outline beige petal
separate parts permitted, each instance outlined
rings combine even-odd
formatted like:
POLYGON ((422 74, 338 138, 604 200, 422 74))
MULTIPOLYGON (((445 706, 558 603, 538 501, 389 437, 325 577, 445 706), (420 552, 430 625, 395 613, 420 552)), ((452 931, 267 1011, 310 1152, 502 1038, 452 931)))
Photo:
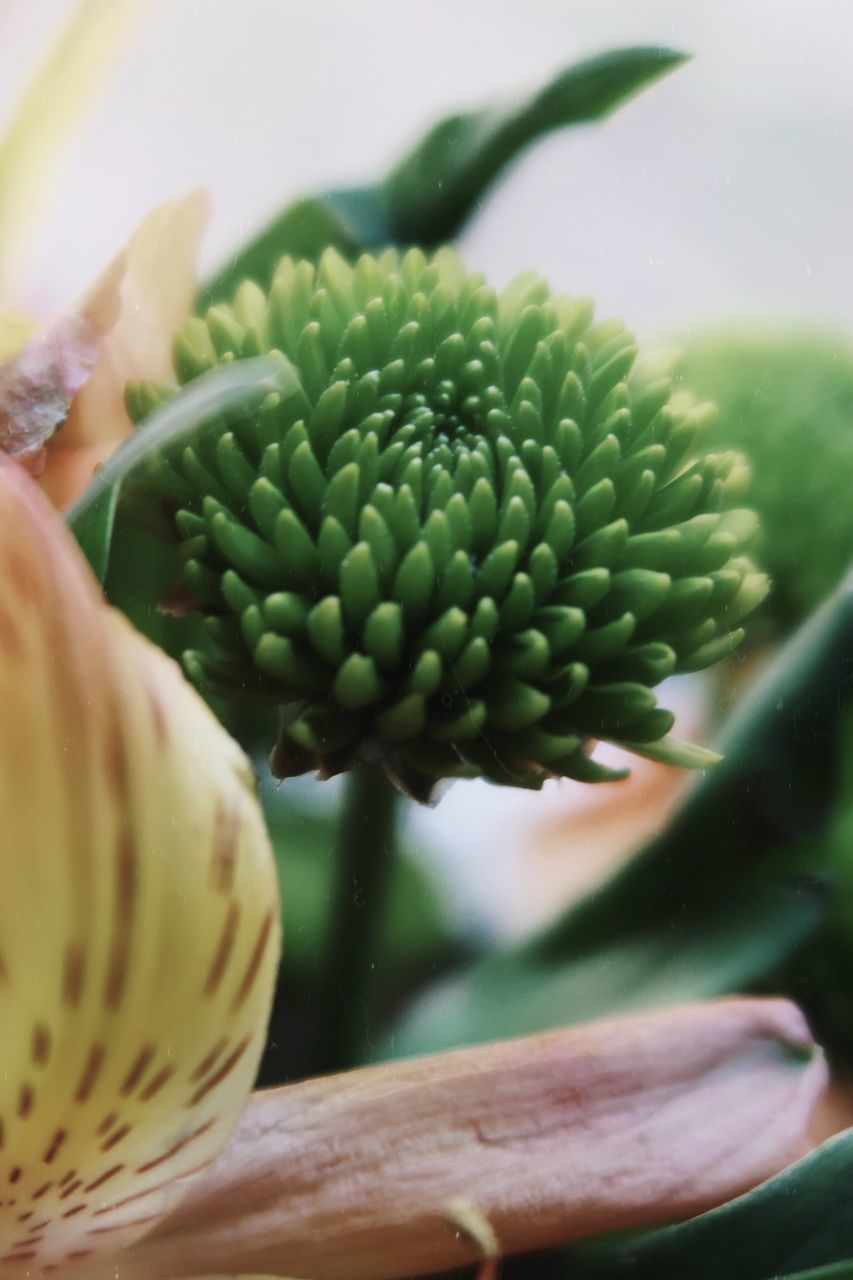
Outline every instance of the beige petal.
POLYGON ((816 1110, 811 1131, 812 1140, 818 1145, 836 1134, 853 1126, 853 1082, 846 1076, 832 1079, 816 1110))
POLYGON ((530 1038, 316 1080, 254 1096, 225 1154, 196 1184, 180 1208, 125 1255, 118 1280, 145 1280, 253 1273, 330 1280, 384 1280, 451 1269, 500 1250, 507 1253, 690 1216, 742 1192, 806 1152, 809 1119, 827 1076, 799 1012, 785 1001, 731 1000, 604 1022, 530 1038))
POLYGON ((555 803, 538 815, 531 809, 517 841, 517 891, 513 900, 512 934, 522 936, 549 923, 584 895, 591 892, 665 826, 693 781, 690 775, 666 765, 640 759, 631 763, 631 775, 623 781, 604 783, 594 788, 568 780, 561 783, 559 794, 560 808, 555 803))
POLYGON ((193 308, 196 290, 195 264, 199 243, 209 216, 209 197, 198 189, 184 197, 156 208, 149 214, 131 238, 125 251, 113 262, 83 302, 83 312, 93 324, 102 324, 110 317, 117 317, 101 347, 93 371, 73 402, 67 421, 50 443, 43 486, 56 506, 66 507, 90 478, 95 466, 133 429, 124 404, 125 385, 134 378, 165 379, 172 376, 171 348, 173 336, 193 308))
POLYGON ((220 1150, 243 1107, 264 1040, 278 947, 278 911, 274 865, 247 761, 171 662, 105 605, 64 524, 22 470, 0 456, 0 1025, 3 1029, 0 1091, 0 1278, 39 1275, 42 1266, 63 1266, 131 1240, 176 1203, 192 1174, 220 1150))

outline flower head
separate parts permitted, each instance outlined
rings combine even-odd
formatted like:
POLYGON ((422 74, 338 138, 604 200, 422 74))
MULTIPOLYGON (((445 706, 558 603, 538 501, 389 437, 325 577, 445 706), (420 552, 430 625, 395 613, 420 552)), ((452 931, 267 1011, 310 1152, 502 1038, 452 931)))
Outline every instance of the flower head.
POLYGON ((0 1088, 0 1276, 16 1276, 121 1246, 149 1227, 178 1200, 192 1173, 218 1153, 242 1108, 262 1049, 277 955, 278 923, 275 871, 246 760, 170 661, 106 606, 63 525, 22 469, 0 456, 0 815, 0 1015, 3 1027, 3 1072, 0 1088))
MULTIPOLYGON (((283 259, 268 297, 252 282, 242 285, 232 306, 219 305, 184 325, 174 347, 179 379, 189 381, 218 363, 274 349, 292 362, 299 380, 294 394, 229 429, 201 432, 195 446, 151 465, 141 502, 172 509, 183 556, 183 597, 210 615, 210 645, 186 661, 199 684, 221 692, 255 688, 282 705, 282 731, 274 762, 280 774, 347 768, 358 756, 377 757, 414 794, 425 794, 440 777, 481 775, 515 785, 537 786, 548 775, 593 779, 611 775, 589 759, 589 739, 608 738, 639 751, 690 762, 666 737, 673 716, 657 706, 653 687, 669 673, 706 666, 734 647, 742 636, 735 624, 764 595, 765 583, 742 552, 756 525, 751 512, 719 512, 739 469, 738 455, 695 456, 709 408, 670 398, 670 383, 629 379, 636 351, 621 322, 594 324, 589 303, 553 297, 538 277, 520 277, 500 297, 445 249, 429 259, 418 250, 363 258, 352 268, 331 250, 315 266, 283 259)), ((141 419, 168 391, 145 385, 130 390, 131 411, 141 419)))

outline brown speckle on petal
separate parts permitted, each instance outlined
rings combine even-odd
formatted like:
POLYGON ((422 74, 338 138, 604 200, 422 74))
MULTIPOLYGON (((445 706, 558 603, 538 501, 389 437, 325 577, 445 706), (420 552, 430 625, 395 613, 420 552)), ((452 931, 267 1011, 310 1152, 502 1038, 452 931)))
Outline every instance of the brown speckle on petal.
POLYGON ((116 1212, 102 1247, 122 1248, 179 1197, 194 1173, 220 1150, 249 1093, 262 1047, 277 960, 278 918, 274 864, 245 758, 166 656, 136 634, 124 618, 109 609, 66 528, 21 468, 0 455, 0 579, 5 585, 1 607, 14 621, 15 662, 0 662, 0 807, 5 825, 0 843, 3 1032, 19 1048, 0 1091, 0 1280, 16 1280, 25 1270, 18 1254, 33 1253, 33 1274, 63 1268, 71 1254, 98 1250, 88 1235, 95 1214, 140 1197, 140 1212, 116 1212), (187 1116, 186 1099, 195 1090, 205 1091, 194 1114, 187 1116), (25 1249, 20 1216, 36 1211, 25 1249), (237 1010, 229 1007, 242 983, 247 994, 237 1010), (231 1066, 228 1046, 240 1043, 241 1053, 231 1066), (191 1079, 204 1058, 210 1062, 199 1079, 191 1079))

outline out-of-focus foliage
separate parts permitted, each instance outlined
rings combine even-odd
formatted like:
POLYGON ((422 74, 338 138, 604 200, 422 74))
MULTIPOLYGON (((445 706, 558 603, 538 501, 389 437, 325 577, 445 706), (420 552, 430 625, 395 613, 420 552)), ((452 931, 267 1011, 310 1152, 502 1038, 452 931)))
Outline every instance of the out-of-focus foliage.
MULTIPOLYGON (((437 975, 472 952, 454 923, 436 884, 405 828, 397 835, 394 859, 386 860, 378 848, 370 851, 383 864, 377 879, 374 863, 363 875, 353 872, 342 843, 342 823, 352 819, 352 794, 336 804, 328 788, 318 788, 309 795, 297 782, 278 788, 267 780, 260 793, 282 882, 282 919, 285 945, 269 1039, 261 1067, 260 1084, 273 1084, 326 1070, 339 1055, 346 1064, 376 1060, 378 1048, 377 1022, 437 975), (368 935, 358 946, 358 955, 348 954, 349 938, 362 924, 368 935), (366 968, 369 980, 365 985, 359 976, 366 968), (330 970, 329 955, 336 955, 335 968, 330 970)), ((245 737, 257 742, 260 728, 254 715, 240 717, 237 727, 245 737)))
POLYGON ((686 387, 718 404, 718 418, 707 436, 711 447, 742 450, 752 466, 747 498, 762 520, 755 556, 771 576, 772 589, 761 614, 775 633, 783 633, 803 618, 836 586, 853 559, 853 344, 829 334, 797 332, 765 335, 747 333, 710 336, 689 345, 680 363, 679 376, 686 387))
POLYGON ((818 1028, 840 1059, 851 1050, 853 958, 848 930, 853 877, 850 831, 851 781, 845 755, 853 695, 853 583, 843 586, 795 636, 738 709, 721 743, 725 758, 695 788, 666 830, 618 875, 543 934, 514 949, 490 955, 424 999, 389 1039, 389 1049, 402 1055, 531 1031, 606 1014, 751 989, 788 990, 819 1018, 818 1028), (811 969, 801 968, 807 943, 811 969))
MULTIPOLYGON (((286 791, 277 792, 265 787, 264 808, 284 888, 282 895, 282 916, 286 945, 285 963, 289 974, 310 979, 327 940, 332 883, 338 869, 335 862, 337 809, 328 803, 308 805, 286 791)), ((382 923, 382 937, 377 948, 388 968, 387 976, 403 981, 452 945, 452 936, 444 907, 429 876, 404 844, 392 868, 386 913, 382 923)), ((352 889, 356 908, 365 907, 356 884, 352 889)))
POLYGON ((853 719, 847 694, 850 678, 848 665, 847 683, 840 689, 845 711, 839 726, 836 761, 837 793, 830 820, 825 834, 810 841, 802 858, 788 856, 787 863, 793 871, 799 865, 814 877, 814 883, 824 898, 823 920, 820 930, 808 944, 793 951, 762 985, 775 990, 785 990, 808 1010, 813 1027, 847 1075, 853 1073, 853 719))

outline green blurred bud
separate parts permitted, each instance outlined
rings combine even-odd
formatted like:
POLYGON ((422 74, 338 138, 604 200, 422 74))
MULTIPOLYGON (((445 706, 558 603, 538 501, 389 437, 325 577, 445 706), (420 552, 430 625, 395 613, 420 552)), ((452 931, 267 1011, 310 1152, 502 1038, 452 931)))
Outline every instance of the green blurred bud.
POLYGON ((804 618, 837 586, 853 559, 853 346, 835 337, 813 333, 755 334, 716 335, 700 340, 687 349, 680 366, 680 378, 694 393, 714 399, 720 411, 707 440, 712 447, 741 450, 751 466, 747 498, 760 516, 761 531, 755 555, 774 582, 761 616, 772 632, 786 632, 804 618))

